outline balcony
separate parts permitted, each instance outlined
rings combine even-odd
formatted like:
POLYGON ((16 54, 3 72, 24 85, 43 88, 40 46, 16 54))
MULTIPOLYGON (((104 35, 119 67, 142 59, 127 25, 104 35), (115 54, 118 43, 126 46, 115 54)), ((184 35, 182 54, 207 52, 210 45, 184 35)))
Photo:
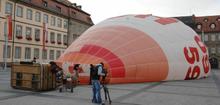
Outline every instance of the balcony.
POLYGON ((56 43, 61 44, 63 43, 59 41, 56 43))
POLYGON ((35 38, 35 41, 40 41, 40 38, 35 38))
POLYGON ((52 44, 55 44, 55 41, 51 41, 52 44))
POLYGON ((27 41, 28 40, 32 40, 33 39, 29 36, 26 36, 27 41))
POLYGON ((22 35, 16 35, 17 40, 18 39, 22 39, 23 38, 22 35))

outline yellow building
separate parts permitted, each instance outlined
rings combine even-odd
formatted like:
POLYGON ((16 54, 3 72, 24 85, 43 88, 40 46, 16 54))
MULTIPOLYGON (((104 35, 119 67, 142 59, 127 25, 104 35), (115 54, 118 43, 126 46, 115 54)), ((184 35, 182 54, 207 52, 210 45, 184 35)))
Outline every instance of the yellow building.
POLYGON ((2 63, 4 60, 4 47, 5 43, 4 30, 4 23, 7 21, 6 16, 11 14, 12 18, 13 31, 12 34, 13 38, 9 41, 8 45, 7 62, 30 61, 36 56, 38 62, 47 62, 55 60, 64 52, 68 45, 67 37, 68 33, 68 15, 66 12, 69 7, 63 3, 55 0, 0 0, 0 50, 0 62, 2 63), (45 42, 45 46, 46 50, 43 50, 43 23, 46 23, 47 27, 47 37, 45 42), (56 7, 55 12, 53 7, 56 7))

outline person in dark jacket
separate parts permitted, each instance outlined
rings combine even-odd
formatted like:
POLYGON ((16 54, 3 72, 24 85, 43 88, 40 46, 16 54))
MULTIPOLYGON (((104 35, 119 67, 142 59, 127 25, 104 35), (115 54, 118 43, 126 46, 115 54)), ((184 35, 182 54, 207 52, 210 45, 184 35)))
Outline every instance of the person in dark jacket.
POLYGON ((96 90, 94 84, 92 84, 92 80, 98 80, 98 78, 96 79, 97 70, 96 72, 95 67, 93 64, 90 64, 90 81, 93 86, 92 85, 92 90, 93 94, 92 101, 93 103, 97 103, 96 94, 96 90))
POLYGON ((104 76, 105 74, 102 73, 102 67, 103 69, 102 64, 97 64, 95 68, 91 63, 90 67, 91 75, 92 84, 93 96, 92 102, 95 103, 101 104, 102 103, 101 94, 101 90, 100 92, 101 88, 101 85, 99 80, 100 78, 100 76, 104 76))

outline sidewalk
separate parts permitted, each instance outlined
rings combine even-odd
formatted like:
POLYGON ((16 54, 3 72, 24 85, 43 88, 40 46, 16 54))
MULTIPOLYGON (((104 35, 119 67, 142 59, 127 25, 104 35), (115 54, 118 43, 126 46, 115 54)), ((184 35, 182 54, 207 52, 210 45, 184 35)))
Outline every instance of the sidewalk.
MULTIPOLYGON (((160 82, 148 83, 130 84, 110 85, 108 86, 112 100, 112 105, 220 105, 220 100, 219 102, 220 96, 220 70, 212 70, 211 77, 204 79, 196 80, 180 81, 160 82)), ((17 90, 10 88, 10 71, 0 72, 0 105, 96 105, 91 103, 91 97, 92 93, 91 86, 87 85, 79 86, 75 88, 74 93, 69 92, 65 92, 59 93, 58 90, 43 92, 34 92, 19 90, 17 90)))
POLYGON ((4 68, 0 66, 0 72, 10 71, 12 69, 8 67, 7 70, 4 70, 4 68))

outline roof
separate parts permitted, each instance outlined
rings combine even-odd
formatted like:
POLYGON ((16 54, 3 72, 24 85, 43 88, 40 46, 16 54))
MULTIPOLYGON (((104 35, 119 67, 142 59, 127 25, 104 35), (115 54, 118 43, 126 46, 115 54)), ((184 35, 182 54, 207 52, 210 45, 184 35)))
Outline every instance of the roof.
POLYGON ((177 17, 173 17, 179 19, 181 21, 192 28, 194 28, 194 15, 192 16, 185 16, 177 17))
POLYGON ((205 32, 219 32, 220 30, 220 15, 215 15, 217 16, 204 16, 196 17, 195 20, 195 31, 200 32, 204 31, 205 32))

